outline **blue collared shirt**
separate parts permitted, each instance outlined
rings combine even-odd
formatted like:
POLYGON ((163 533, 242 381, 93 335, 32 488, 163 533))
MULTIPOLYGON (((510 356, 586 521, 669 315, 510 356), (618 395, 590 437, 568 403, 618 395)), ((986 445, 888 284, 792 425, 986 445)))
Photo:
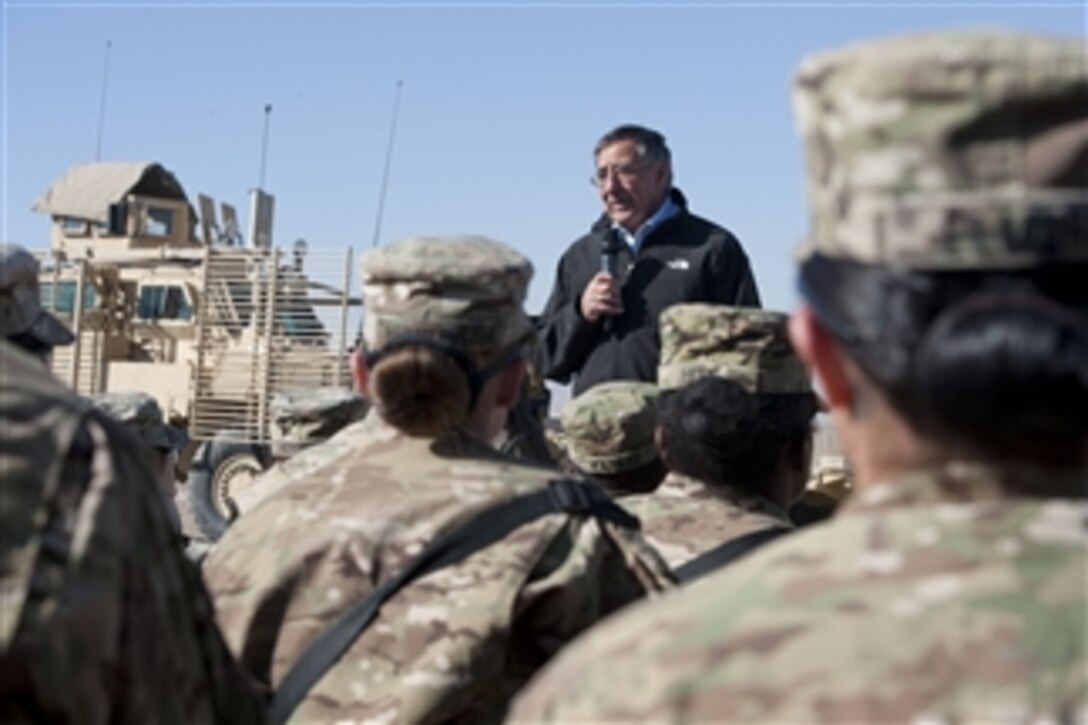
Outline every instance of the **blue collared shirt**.
POLYGON ((632 234, 626 229, 614 221, 611 227, 618 231, 620 238, 626 242, 636 255, 642 243, 649 234, 663 222, 675 215, 680 211, 679 207, 673 200, 670 192, 662 204, 654 214, 650 217, 632 234))

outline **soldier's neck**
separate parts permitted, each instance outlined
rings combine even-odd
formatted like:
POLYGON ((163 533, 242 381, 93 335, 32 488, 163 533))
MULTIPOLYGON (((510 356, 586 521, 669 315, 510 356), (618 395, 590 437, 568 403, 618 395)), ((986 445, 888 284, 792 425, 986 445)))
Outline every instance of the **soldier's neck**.
POLYGON ((882 400, 861 410, 834 411, 835 422, 842 442, 843 449, 854 470, 858 488, 864 488, 897 478, 910 471, 938 464, 950 457, 941 448, 919 436, 910 425, 882 400))

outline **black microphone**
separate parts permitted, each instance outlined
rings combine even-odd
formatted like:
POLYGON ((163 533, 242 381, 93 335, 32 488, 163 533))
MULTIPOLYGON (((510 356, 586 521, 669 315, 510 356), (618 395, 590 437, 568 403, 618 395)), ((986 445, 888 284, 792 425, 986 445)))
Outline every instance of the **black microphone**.
POLYGON ((613 229, 601 239, 601 271, 605 272, 618 280, 619 276, 619 259, 618 255, 621 248, 621 243, 618 230, 613 229))
MULTIPOLYGON (((601 239, 601 271, 611 275, 618 282, 620 278, 619 267, 619 254, 622 243, 617 229, 613 229, 601 239)), ((609 314, 603 321, 603 328, 606 335, 612 335, 613 319, 609 314)))

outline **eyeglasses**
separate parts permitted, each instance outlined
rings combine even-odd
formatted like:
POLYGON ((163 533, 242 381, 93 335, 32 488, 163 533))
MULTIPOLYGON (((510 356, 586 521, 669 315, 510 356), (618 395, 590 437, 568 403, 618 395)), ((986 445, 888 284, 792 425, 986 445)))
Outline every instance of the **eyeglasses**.
POLYGON ((623 164, 614 164, 599 167, 589 179, 591 185, 595 187, 601 187, 606 183, 610 175, 614 175, 621 180, 627 182, 634 180, 640 172, 646 168, 649 164, 644 161, 633 161, 623 164))

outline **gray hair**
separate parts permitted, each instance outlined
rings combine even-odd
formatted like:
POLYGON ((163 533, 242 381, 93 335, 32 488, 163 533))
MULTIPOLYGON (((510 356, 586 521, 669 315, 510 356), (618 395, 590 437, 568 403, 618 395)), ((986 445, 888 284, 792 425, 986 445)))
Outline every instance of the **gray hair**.
POLYGON ((623 141, 633 141, 640 158, 651 162, 660 161, 671 162, 671 154, 666 144, 665 137, 660 133, 649 128, 633 124, 625 124, 616 127, 601 137, 594 147, 594 159, 598 156, 603 149, 613 144, 623 141))

